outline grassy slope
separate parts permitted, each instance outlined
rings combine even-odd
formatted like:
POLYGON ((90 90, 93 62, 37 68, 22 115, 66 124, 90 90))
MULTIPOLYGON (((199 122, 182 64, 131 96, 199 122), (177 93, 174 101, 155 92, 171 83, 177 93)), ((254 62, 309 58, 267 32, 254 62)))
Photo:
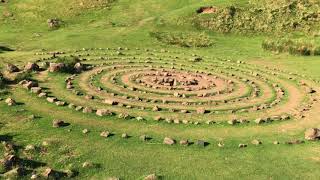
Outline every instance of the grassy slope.
MULTIPOLYGON (((11 134, 15 140, 25 145, 32 143, 39 144, 46 139, 59 139, 59 146, 50 148, 50 155, 38 159, 57 169, 65 169, 71 166, 80 170, 79 178, 100 178, 110 176, 118 176, 128 179, 136 179, 148 174, 156 172, 168 179, 204 179, 221 178, 230 179, 236 176, 241 179, 316 179, 320 175, 318 170, 319 162, 316 155, 319 151, 318 144, 312 143, 296 146, 283 146, 264 145, 258 148, 250 147, 244 150, 238 150, 235 146, 240 142, 248 142, 253 138, 249 135, 239 138, 226 138, 229 142, 224 149, 219 149, 214 145, 201 149, 194 147, 189 148, 142 144, 135 138, 124 141, 117 137, 113 137, 105 142, 98 136, 99 130, 97 129, 86 137, 79 131, 84 128, 91 128, 77 123, 72 125, 72 131, 53 129, 49 126, 53 118, 64 117, 86 121, 87 116, 63 111, 49 116, 44 110, 55 112, 57 108, 49 105, 40 107, 35 99, 25 99, 24 91, 15 91, 13 95, 18 99, 27 103, 23 108, 30 110, 25 114, 13 112, 22 107, 10 108, 5 107, 4 103, 0 101, 1 121, 6 126, 0 130, 1 135, 11 134), (95 169, 81 170, 81 163, 86 160, 101 163, 103 169, 95 169), (36 122, 24 120, 32 112, 43 117, 36 122), (75 155, 64 158, 65 151, 70 148, 75 155)), ((158 43, 149 37, 149 31, 156 29, 170 30, 197 31, 191 27, 185 26, 175 26, 173 22, 181 15, 193 13, 196 8, 202 5, 211 4, 227 5, 233 1, 212 0, 208 1, 184 0, 148 0, 140 1, 120 0, 112 6, 111 10, 100 8, 96 10, 79 8, 74 1, 67 1, 75 8, 70 12, 67 6, 62 6, 66 1, 58 0, 54 1, 34 0, 13 0, 7 5, 0 5, 0 11, 7 10, 13 13, 16 20, 6 20, 0 22, 0 43, 18 50, 14 52, 0 53, 0 66, 7 62, 24 62, 32 59, 32 52, 43 48, 53 50, 75 49, 85 47, 115 47, 119 46, 134 47, 177 48, 158 43), (65 22, 65 27, 55 31, 48 30, 46 20, 52 17, 61 17, 65 22), (162 25, 161 16, 165 19, 166 25, 162 25), (33 33, 39 33, 41 37, 34 37, 33 33)), ((235 35, 222 35, 210 32, 211 38, 217 41, 213 48, 195 49, 178 49, 182 51, 193 51, 198 54, 239 59, 252 62, 277 66, 320 78, 319 57, 297 57, 286 55, 272 55, 263 51, 260 47, 262 37, 246 37, 235 35)), ((183 138, 187 133, 193 138, 205 138, 213 142, 218 141, 218 136, 208 136, 205 131, 193 133, 193 129, 181 129, 182 134, 177 133, 176 138, 183 138)), ((160 144, 161 138, 160 133, 151 132, 148 128, 154 125, 146 125, 142 130, 124 129, 137 136, 145 132, 159 138, 154 141, 160 144)), ((279 140, 286 139, 286 133, 276 135, 263 136, 264 141, 271 143, 275 138, 279 140)), ((118 134, 124 130, 121 125, 110 124, 110 128, 118 134)), ((165 132, 175 131, 173 127, 165 127, 165 132)), ((246 1, 235 1, 236 2, 245 5, 246 1)), ((302 132, 295 132, 294 136, 301 135, 302 132)), ((131 125, 140 128, 138 124, 131 125)))

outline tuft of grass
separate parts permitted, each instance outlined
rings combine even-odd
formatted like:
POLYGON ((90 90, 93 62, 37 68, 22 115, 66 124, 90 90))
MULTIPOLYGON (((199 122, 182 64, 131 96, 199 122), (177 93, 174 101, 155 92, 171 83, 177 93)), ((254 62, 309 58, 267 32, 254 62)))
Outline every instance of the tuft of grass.
POLYGON ((171 45, 176 45, 182 47, 208 47, 213 45, 213 41, 211 40, 209 35, 208 35, 204 32, 198 33, 200 32, 186 32, 160 31, 156 31, 154 32, 150 32, 150 36, 155 38, 160 42, 171 45))

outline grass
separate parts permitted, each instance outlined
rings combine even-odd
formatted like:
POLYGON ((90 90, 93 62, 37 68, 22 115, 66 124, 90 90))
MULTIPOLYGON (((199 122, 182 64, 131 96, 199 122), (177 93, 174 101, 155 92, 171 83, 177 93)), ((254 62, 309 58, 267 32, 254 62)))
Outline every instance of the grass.
MULTIPOLYGON (((188 125, 184 126, 148 121, 143 122, 120 120, 115 116, 109 117, 98 117, 93 114, 84 114, 65 107, 58 107, 39 98, 19 86, 10 85, 4 94, 0 92, 0 98, 12 97, 23 104, 9 108, 4 101, 0 101, 0 139, 8 138, 23 147, 31 143, 41 148, 44 140, 52 143, 45 154, 34 154, 33 159, 57 170, 73 169, 79 172, 77 179, 103 179, 114 176, 124 179, 142 179, 145 175, 156 173, 166 179, 296 179, 317 179, 320 175, 318 170, 319 160, 317 156, 319 142, 307 142, 303 144, 290 146, 282 143, 292 139, 302 139, 305 128, 319 127, 318 106, 310 112, 311 119, 292 120, 258 126, 254 125, 232 126, 224 124, 213 126, 204 125, 198 126, 188 125), (178 140, 188 138, 192 140, 203 139, 211 144, 202 149, 194 145, 185 148, 179 145, 165 146, 161 142, 166 135, 178 140), (52 128, 51 124, 53 119, 62 119, 72 124, 64 128, 52 128), (102 130, 108 130, 116 134, 106 140, 99 136, 102 130), (99 168, 82 168, 82 162, 89 161, 99 164, 99 168), (139 136, 143 134, 149 134, 153 139, 147 143, 140 142, 139 136), (256 147, 249 143, 255 138, 262 139, 263 145, 256 147), (124 131, 133 137, 124 141, 120 136, 124 131), (237 147, 239 143, 247 143, 249 147, 241 150, 237 147), (224 141, 225 148, 217 148, 218 141, 224 141), (85 136, 81 131, 86 127, 91 131, 85 136), (39 117, 33 120, 27 118, 33 114, 39 117), (281 141, 281 145, 272 145, 275 140, 281 141)), ((243 66, 246 71, 251 71, 251 64, 259 65, 258 72, 265 72, 264 65, 302 74, 319 81, 320 62, 318 57, 293 56, 289 54, 275 54, 261 49, 261 43, 269 36, 264 34, 253 35, 222 34, 206 30, 205 39, 215 40, 213 44, 198 45, 191 42, 190 48, 181 48, 190 37, 198 42, 197 35, 204 31, 188 24, 188 16, 195 14, 196 9, 202 6, 212 5, 224 7, 234 4, 243 7, 249 6, 247 1, 210 0, 206 1, 186 0, 151 0, 139 1, 119 0, 106 5, 98 4, 102 1, 86 2, 82 7, 79 0, 61 1, 26 0, 22 1, 13 0, 0 6, 0 12, 9 11, 14 17, 0 16, 0 68, 9 62, 22 66, 28 62, 37 60, 41 57, 50 57, 50 55, 35 56, 35 52, 50 51, 65 51, 86 48, 108 48, 127 47, 131 50, 122 57, 139 56, 133 53, 136 47, 143 49, 169 49, 167 56, 179 54, 184 58, 189 56, 183 54, 194 54, 203 57, 203 61, 193 65, 200 69, 216 63, 215 58, 228 59, 235 62, 239 60, 249 64, 247 68, 243 66), (179 38, 181 33, 186 40, 172 43, 166 39, 159 41, 148 34, 156 31, 169 33, 169 37, 175 37, 177 32, 179 38), (57 30, 49 30, 46 20, 55 17, 63 20, 65 24, 57 30), (7 46, 16 51, 7 51, 7 46)), ((41 84, 50 87, 49 91, 54 89, 53 93, 64 100, 102 107, 107 107, 93 102, 88 102, 82 97, 80 98, 65 90, 64 78, 69 75, 63 74, 51 74, 43 78, 41 84)), ((286 81, 289 73, 283 73, 282 81, 286 81)), ((87 60, 88 64, 102 62, 97 60, 87 60)), ((94 80, 96 84, 102 83, 98 75, 94 80)), ((21 157, 26 158, 22 149, 17 152, 21 157)), ((180 63, 191 64, 188 57, 188 62, 183 59, 179 60, 180 63)), ((89 58, 101 56, 93 52, 89 58)), ((32 74, 33 77, 42 78, 41 74, 32 74)), ((148 55, 145 51, 141 56, 145 59, 148 55)), ((169 56, 163 62, 173 60, 169 56)), ((287 87, 296 85, 283 83, 287 87)), ((1 145, 0 150, 2 156, 3 149, 1 145)), ((227 63, 225 66, 236 66, 227 63)), ((110 53, 107 57, 114 57, 110 53)))

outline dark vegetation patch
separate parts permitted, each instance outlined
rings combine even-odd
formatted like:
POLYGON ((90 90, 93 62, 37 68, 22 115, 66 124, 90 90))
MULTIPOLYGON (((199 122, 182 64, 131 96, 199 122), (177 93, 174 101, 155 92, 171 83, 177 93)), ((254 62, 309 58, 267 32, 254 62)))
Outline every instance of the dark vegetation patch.
POLYGON ((3 88, 5 84, 5 80, 2 73, 0 71, 0 89, 2 89, 3 88))
POLYGON ((282 38, 276 39, 278 38, 274 38, 272 39, 268 39, 264 41, 263 40, 262 47, 263 49, 275 52, 277 52, 281 53, 286 52, 293 55, 313 56, 317 56, 320 55, 320 45, 315 43, 314 41, 302 39, 296 39, 282 38))
POLYGON ((187 32, 161 31, 150 32, 151 37, 153 37, 157 39, 159 41, 166 44, 172 45, 176 45, 182 47, 208 47, 212 45, 213 45, 213 43, 209 35, 208 35, 204 32, 200 33, 192 32, 187 32))
POLYGON ((320 6, 320 1, 308 0, 281 0, 275 1, 255 0, 250 2, 250 5, 246 7, 231 6, 223 8, 217 8, 215 13, 200 13, 194 16, 192 20, 194 25, 198 27, 212 30, 224 33, 234 32, 237 33, 268 33, 277 32, 281 33, 295 31, 299 31, 309 33, 313 30, 316 30, 320 23, 320 14, 319 10, 320 6))

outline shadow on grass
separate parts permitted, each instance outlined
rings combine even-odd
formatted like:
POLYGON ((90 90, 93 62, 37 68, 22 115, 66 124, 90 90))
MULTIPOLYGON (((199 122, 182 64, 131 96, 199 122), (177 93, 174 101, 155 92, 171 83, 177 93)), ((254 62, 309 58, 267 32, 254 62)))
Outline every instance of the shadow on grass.
POLYGON ((14 50, 8 47, 5 46, 1 46, 0 44, 0 53, 2 53, 6 51, 14 51, 14 50))
POLYGON ((10 135, 4 134, 6 135, 0 135, 0 142, 5 141, 5 142, 10 141, 14 138, 12 137, 14 136, 10 135))

